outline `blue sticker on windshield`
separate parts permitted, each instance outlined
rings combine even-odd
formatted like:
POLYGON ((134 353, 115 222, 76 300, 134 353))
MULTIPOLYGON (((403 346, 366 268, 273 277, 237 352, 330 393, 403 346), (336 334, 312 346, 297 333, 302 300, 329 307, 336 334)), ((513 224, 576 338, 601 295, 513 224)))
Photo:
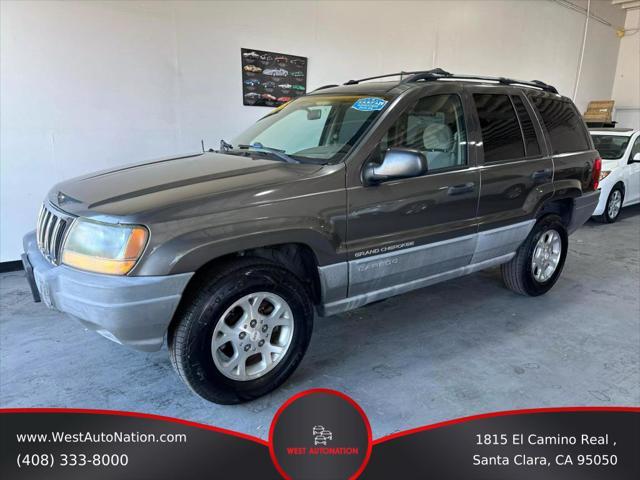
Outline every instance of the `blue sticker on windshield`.
POLYGON ((375 111, 380 110, 386 105, 387 101, 383 99, 374 97, 359 98, 351 107, 355 109, 361 111, 375 111))

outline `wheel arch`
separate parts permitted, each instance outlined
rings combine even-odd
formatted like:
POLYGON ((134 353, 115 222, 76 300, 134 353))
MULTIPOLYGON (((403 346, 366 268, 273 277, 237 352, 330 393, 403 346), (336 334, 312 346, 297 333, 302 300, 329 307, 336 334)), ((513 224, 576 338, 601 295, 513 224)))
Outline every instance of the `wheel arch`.
POLYGON ((219 269, 242 258, 253 257, 266 259, 283 267, 295 274, 307 289, 313 304, 319 305, 321 297, 321 289, 318 268, 318 260, 312 247, 304 243, 288 242, 261 246, 227 253, 211 259, 198 268, 187 284, 183 292, 182 297, 167 331, 169 339, 175 327, 179 312, 190 302, 197 291, 206 280, 219 269))
POLYGON ((569 195, 560 198, 552 197, 539 205, 535 215, 535 219, 538 220, 548 214, 556 214, 561 218, 562 222, 565 227, 569 226, 573 215, 574 203, 573 199, 577 196, 575 195, 569 195))
POLYGON ((301 242, 277 242, 279 243, 261 245, 254 247, 240 249, 217 255, 207 260, 195 270, 195 273, 185 288, 183 297, 188 299, 190 291, 202 283, 204 279, 223 266, 241 258, 254 257, 266 259, 283 267, 295 274, 308 288, 312 300, 315 304, 319 302, 320 296, 320 282, 318 270, 319 260, 313 248, 308 244, 301 242))
POLYGON ((620 179, 618 180, 617 180, 611 188, 611 190, 615 189, 616 187, 620 186, 623 194, 623 197, 626 192, 626 186, 624 182, 624 180, 620 179))

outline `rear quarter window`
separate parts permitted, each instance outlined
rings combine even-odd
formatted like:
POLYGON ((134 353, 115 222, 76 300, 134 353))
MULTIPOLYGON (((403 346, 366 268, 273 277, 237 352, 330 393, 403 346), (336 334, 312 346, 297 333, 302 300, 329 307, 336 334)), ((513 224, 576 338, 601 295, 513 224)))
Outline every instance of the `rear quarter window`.
POLYGON ((555 99, 539 95, 531 95, 530 99, 540 115, 548 133, 550 141, 552 146, 553 154, 558 154, 582 151, 590 149, 590 144, 588 138, 588 133, 581 118, 572 102, 565 100, 555 99))

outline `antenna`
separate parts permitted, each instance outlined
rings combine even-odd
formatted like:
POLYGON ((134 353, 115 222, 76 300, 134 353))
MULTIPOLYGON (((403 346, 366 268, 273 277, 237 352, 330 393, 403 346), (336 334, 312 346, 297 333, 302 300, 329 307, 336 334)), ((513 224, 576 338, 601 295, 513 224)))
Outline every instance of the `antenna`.
POLYGON ((202 153, 205 153, 204 141, 205 140, 201 139, 201 143, 202 153))

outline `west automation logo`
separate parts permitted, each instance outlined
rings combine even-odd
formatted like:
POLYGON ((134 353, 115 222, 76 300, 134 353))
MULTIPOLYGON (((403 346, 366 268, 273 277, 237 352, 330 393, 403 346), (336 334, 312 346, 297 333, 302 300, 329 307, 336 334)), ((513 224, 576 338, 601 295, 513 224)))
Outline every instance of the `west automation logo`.
POLYGON ((319 425, 313 426, 314 446, 322 445, 326 446, 328 441, 333 440, 332 432, 328 430, 323 426, 319 425))
POLYGON ((368 420, 360 408, 353 400, 341 393, 324 389, 316 389, 303 392, 286 402, 276 414, 271 427, 270 438, 271 455, 276 467, 285 478, 325 479, 330 478, 351 478, 362 472, 371 452, 371 432, 368 420))

